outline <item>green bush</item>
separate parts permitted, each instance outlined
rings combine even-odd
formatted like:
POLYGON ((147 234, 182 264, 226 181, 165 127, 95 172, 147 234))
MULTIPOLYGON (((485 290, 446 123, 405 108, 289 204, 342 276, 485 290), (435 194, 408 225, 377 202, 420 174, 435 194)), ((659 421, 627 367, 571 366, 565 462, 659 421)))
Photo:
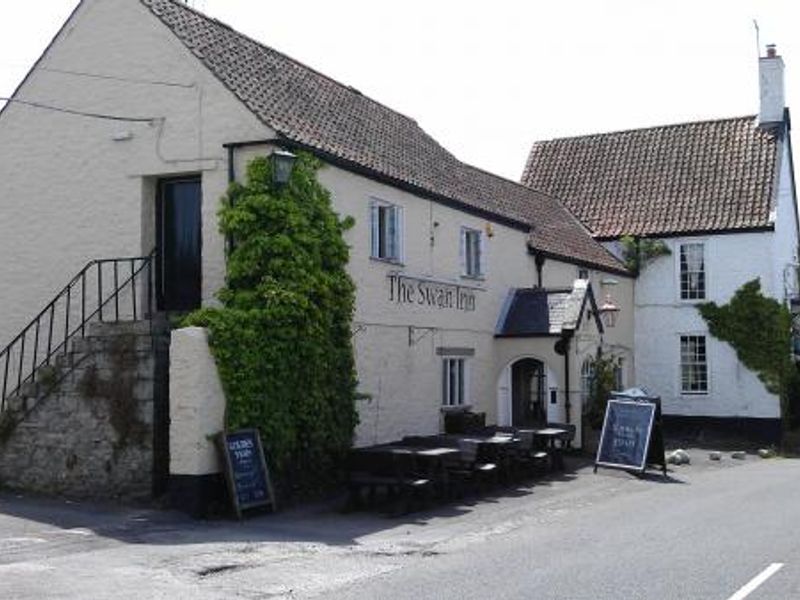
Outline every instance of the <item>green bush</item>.
POLYGON ((594 429, 600 429, 603 424, 606 408, 611 392, 616 391, 616 372, 621 366, 621 357, 611 354, 603 354, 602 349, 598 349, 597 355, 592 361, 592 376, 587 401, 587 405, 584 409, 590 426, 594 429))
POLYGON ((355 403, 357 385, 351 337, 351 323, 354 310, 355 287, 346 270, 350 251, 342 236, 354 221, 340 218, 331 207, 330 195, 319 183, 315 174, 322 164, 307 153, 299 156, 288 184, 279 188, 273 186, 270 160, 255 158, 248 167, 246 185, 232 184, 219 212, 221 232, 235 242, 228 257, 226 285, 219 294, 223 308, 205 308, 187 317, 187 324, 204 326, 210 329, 210 341, 227 397, 227 426, 231 429, 258 427, 279 490, 283 493, 313 492, 329 484, 351 444, 357 418, 355 403))
POLYGON ((798 420, 800 399, 800 378, 791 357, 791 315, 788 309, 776 300, 764 296, 761 292, 759 280, 753 280, 742 286, 727 305, 719 306, 712 302, 702 304, 697 307, 708 324, 710 333, 719 339, 730 343, 742 363, 757 374, 769 392, 780 396, 782 413, 785 427, 798 420))

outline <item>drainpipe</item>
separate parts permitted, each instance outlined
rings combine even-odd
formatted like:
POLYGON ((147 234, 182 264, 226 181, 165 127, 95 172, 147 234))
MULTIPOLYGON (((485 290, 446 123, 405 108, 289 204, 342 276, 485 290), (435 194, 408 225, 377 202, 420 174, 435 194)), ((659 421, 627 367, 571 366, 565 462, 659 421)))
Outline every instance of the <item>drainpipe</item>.
POLYGON ((565 422, 570 425, 571 421, 570 381, 569 355, 570 353, 571 340, 575 331, 568 330, 563 332, 560 338, 556 343, 555 348, 556 353, 564 356, 564 364, 565 380, 564 384, 565 396, 565 422))
POLYGON ((569 332, 564 338, 565 384, 565 420, 567 424, 571 424, 571 412, 570 389, 570 371, 569 367, 570 361, 570 349, 572 332, 569 332))
POLYGON ((537 274, 537 287, 542 288, 543 284, 542 272, 545 261, 545 256, 541 252, 537 252, 534 257, 537 274))
MULTIPOLYGON (((235 166, 235 152, 236 146, 232 145, 227 146, 228 168, 228 182, 229 186, 236 180, 235 166)), ((233 241, 232 236, 228 234, 225 241, 226 245, 226 252, 229 256, 233 250, 233 241)))

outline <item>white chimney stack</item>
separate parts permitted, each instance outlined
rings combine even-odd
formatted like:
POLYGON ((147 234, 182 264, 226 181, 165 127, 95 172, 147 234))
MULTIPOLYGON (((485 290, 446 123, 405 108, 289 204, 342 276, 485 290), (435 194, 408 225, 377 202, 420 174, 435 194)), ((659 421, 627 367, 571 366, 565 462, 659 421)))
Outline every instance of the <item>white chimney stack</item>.
POLYGON ((767 48, 767 56, 759 58, 760 107, 758 121, 760 125, 774 124, 783 121, 785 103, 784 86, 784 66, 783 59, 778 55, 774 44, 769 44, 767 48))

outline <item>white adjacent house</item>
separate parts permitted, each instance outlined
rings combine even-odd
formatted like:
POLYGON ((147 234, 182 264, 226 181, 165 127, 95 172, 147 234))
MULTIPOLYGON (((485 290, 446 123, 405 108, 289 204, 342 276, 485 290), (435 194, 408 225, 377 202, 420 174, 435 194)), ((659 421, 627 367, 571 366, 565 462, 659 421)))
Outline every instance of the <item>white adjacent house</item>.
POLYGON ((787 304, 798 293, 798 210, 792 159, 790 111, 784 106, 783 59, 770 47, 760 62, 761 105, 758 115, 678 124, 537 142, 533 145, 522 179, 530 188, 558 196, 598 239, 620 255, 619 239, 624 235, 663 241, 672 254, 656 258, 642 269, 635 283, 635 383, 662 397, 666 421, 696 427, 722 427, 773 440, 780 435, 780 406, 778 396, 768 393, 755 374, 739 363, 732 346, 711 336, 695 305, 700 302, 727 303, 742 284, 758 278, 764 294, 787 304))

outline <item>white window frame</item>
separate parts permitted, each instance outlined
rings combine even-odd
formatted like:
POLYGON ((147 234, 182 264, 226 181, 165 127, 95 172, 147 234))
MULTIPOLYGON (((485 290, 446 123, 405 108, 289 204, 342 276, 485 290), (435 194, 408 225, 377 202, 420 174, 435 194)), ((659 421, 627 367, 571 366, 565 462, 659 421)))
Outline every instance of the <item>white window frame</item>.
MULTIPOLYGON (((678 300, 682 303, 695 303, 707 301, 709 294, 709 277, 707 244, 705 240, 680 240, 675 243, 676 287, 678 300), (703 292, 701 297, 694 298, 684 297, 683 283, 682 258, 684 246, 700 246, 702 250, 703 267, 701 272, 703 275, 703 292)), ((687 275, 691 273, 687 271, 687 275)))
POLYGON ((581 364, 581 399, 584 406, 588 405, 591 389, 595 376, 593 357, 587 356, 581 364))
POLYGON ((403 207, 373 197, 370 201, 369 211, 370 235, 370 257, 374 260, 383 261, 402 265, 405 261, 404 232, 405 228, 403 207), (381 211, 387 211, 388 218, 381 220, 381 211))
POLYGON ((711 392, 711 370, 709 358, 709 337, 706 332, 686 332, 678 334, 678 388, 681 396, 708 396, 711 392), (684 389, 684 383, 683 372, 685 363, 687 366, 698 365, 705 365, 705 389, 699 390, 684 389), (683 356, 683 342, 684 338, 702 338, 704 341, 705 362, 696 362, 684 363, 683 356))
POLYGON ((486 246, 484 233, 481 229, 463 226, 460 231, 460 251, 461 273, 462 277, 477 279, 481 279, 485 278, 486 272, 486 246), (471 236, 477 236, 477 243, 470 244, 467 239, 471 236), (473 258, 470 256, 471 252, 476 252, 477 256, 473 258))
POLYGON ((625 359, 622 357, 618 357, 618 362, 614 369, 615 386, 618 391, 622 391, 626 389, 625 378, 625 359))
POLYGON ((444 356, 442 360, 442 406, 445 408, 457 408, 470 406, 470 361, 468 356, 444 356), (452 376, 455 376, 456 382, 452 376))

